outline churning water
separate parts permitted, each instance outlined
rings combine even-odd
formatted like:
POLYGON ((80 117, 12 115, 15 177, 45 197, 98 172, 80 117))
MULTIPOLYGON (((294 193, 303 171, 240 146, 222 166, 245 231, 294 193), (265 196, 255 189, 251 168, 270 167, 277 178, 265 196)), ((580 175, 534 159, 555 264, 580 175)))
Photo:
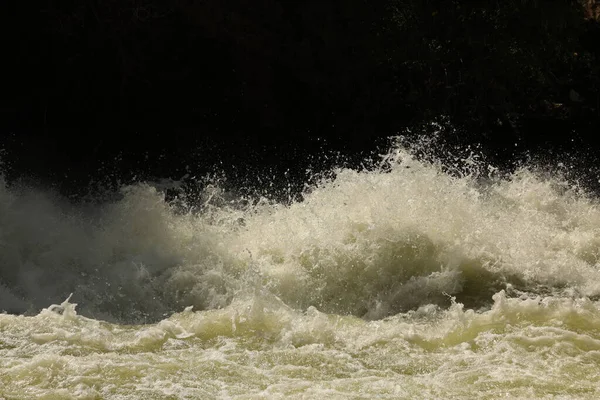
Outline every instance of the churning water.
POLYGON ((418 157, 401 147, 395 147, 378 166, 367 170, 340 169, 305 192, 302 200, 286 204, 228 197, 218 185, 206 186, 202 204, 192 211, 168 201, 154 185, 141 183, 123 188, 120 197, 100 204, 71 204, 58 196, 38 190, 0 185, 0 309, 7 312, 0 315, 0 399, 150 399, 271 398, 394 399, 599 398, 600 392, 600 212, 597 199, 557 176, 522 168, 507 176, 475 173, 486 168, 471 157, 462 162, 464 174, 418 157))

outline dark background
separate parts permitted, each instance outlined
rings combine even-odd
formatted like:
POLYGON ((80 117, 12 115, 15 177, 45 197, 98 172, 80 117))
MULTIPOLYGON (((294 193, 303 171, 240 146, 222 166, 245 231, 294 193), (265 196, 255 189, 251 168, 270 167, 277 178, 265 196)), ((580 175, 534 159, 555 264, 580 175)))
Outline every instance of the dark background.
POLYGON ((442 120, 444 141, 452 145, 478 144, 491 161, 506 166, 526 156, 550 162, 564 158, 579 168, 593 187, 597 150, 595 139, 600 129, 600 6, 594 1, 530 1, 316 0, 294 1, 270 0, 48 0, 36 2, 14 1, 0 5, 1 36, 0 143, 5 178, 10 182, 23 178, 55 186, 64 193, 80 194, 96 179, 110 183, 222 171, 242 181, 286 173, 302 182, 306 168, 327 169, 341 157, 324 157, 327 152, 342 154, 350 165, 387 146, 389 136, 427 131, 428 122, 442 120))

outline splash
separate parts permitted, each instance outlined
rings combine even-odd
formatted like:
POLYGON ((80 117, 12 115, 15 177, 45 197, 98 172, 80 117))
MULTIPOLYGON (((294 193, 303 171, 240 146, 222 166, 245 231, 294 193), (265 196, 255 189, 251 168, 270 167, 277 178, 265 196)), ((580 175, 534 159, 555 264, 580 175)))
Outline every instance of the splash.
POLYGON ((201 203, 190 209, 166 200, 162 188, 149 182, 123 187, 118 198, 93 207, 71 203, 56 195, 35 189, 0 186, 0 310, 32 314, 74 292, 79 314, 97 319, 135 323, 155 322, 191 305, 196 310, 225 309, 247 291, 275 296, 289 308, 301 312, 313 308, 321 312, 375 320, 431 305, 451 308, 453 298, 468 309, 491 309, 494 295, 503 290, 510 296, 566 295, 575 298, 594 298, 599 295, 600 213, 595 199, 557 175, 543 175, 526 166, 508 175, 500 175, 474 153, 454 157, 451 163, 424 156, 426 145, 414 149, 399 144, 366 169, 339 168, 305 191, 301 200, 283 204, 259 198, 237 198, 228 194, 215 182, 204 189, 201 203))

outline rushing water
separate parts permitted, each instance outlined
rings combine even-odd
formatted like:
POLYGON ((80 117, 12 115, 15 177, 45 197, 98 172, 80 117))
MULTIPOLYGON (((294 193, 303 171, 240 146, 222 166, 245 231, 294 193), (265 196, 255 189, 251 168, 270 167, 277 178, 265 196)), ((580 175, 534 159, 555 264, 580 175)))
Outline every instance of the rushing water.
POLYGON ((471 173, 450 173, 439 163, 420 161, 403 148, 393 148, 380 167, 362 171, 343 169, 305 192, 303 200, 281 205, 264 200, 244 201, 227 196, 216 185, 205 189, 204 204, 192 213, 168 203, 154 185, 139 184, 123 188, 121 197, 100 205, 70 204, 60 197, 38 190, 0 185, 0 308, 10 313, 0 314, 0 399, 69 399, 352 398, 469 399, 524 398, 598 399, 600 393, 600 213, 597 200, 556 176, 523 168, 504 178, 474 173, 481 165, 471 168, 471 173))

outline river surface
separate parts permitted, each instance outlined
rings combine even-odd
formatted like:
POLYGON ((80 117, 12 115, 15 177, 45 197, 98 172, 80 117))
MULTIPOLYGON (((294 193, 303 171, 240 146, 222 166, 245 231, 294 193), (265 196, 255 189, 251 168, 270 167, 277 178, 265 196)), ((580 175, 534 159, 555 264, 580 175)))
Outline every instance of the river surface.
POLYGON ((600 395, 600 211, 597 198, 555 174, 523 167, 508 175, 474 173, 485 169, 476 159, 461 159, 462 170, 419 159, 400 146, 391 150, 378 167, 363 170, 341 169, 306 190, 302 199, 283 204, 267 200, 234 198, 216 184, 205 187, 202 206, 190 211, 167 201, 159 186, 143 182, 125 187, 114 200, 76 204, 44 190, 0 184, 0 311, 0 370, 0 399, 374 399, 535 399, 598 399, 600 395))

